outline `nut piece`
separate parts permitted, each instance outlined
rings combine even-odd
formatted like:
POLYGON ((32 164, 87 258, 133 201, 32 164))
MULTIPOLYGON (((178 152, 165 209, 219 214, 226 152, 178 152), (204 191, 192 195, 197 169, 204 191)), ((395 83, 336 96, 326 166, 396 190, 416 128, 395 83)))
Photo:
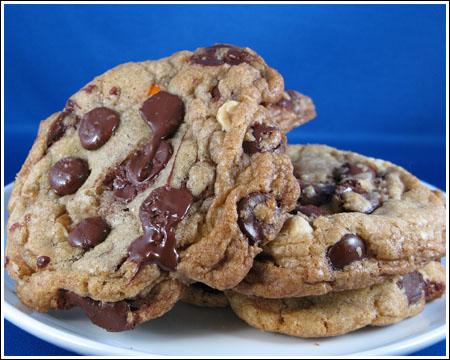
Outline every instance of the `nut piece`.
POLYGON ((217 119, 220 124, 221 124, 222 128, 224 131, 228 131, 231 129, 232 123, 231 114, 236 108, 239 104, 239 102, 231 100, 230 100, 226 102, 218 109, 217 115, 217 119))

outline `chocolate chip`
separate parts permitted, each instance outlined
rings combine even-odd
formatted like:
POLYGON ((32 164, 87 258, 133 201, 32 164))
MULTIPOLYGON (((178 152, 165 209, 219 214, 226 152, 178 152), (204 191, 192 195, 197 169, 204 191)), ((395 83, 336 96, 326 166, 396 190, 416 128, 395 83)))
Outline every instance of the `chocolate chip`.
POLYGON ((81 248, 85 250, 94 247, 104 241, 108 235, 111 229, 109 225, 105 220, 100 217, 92 217, 84 219, 75 226, 69 234, 68 239, 71 246, 81 248))
POLYGON ((88 297, 83 297, 72 292, 62 289, 58 291, 58 309, 69 309, 75 306, 79 306, 83 310, 93 323, 109 331, 113 332, 127 330, 133 328, 135 324, 133 321, 129 322, 128 319, 128 314, 132 311, 130 303, 124 300, 116 302, 106 302, 96 301, 88 297))
POLYGON ((243 49, 242 49, 234 47, 229 49, 226 53, 223 58, 224 63, 232 65, 238 65, 244 62, 249 62, 251 61, 251 57, 249 53, 248 53, 243 49))
POLYGON ((344 173, 346 175, 357 175, 364 172, 364 169, 356 164, 347 163, 343 165, 344 173))
POLYGON ((66 107, 63 112, 60 113, 55 121, 51 125, 48 132, 46 141, 47 145, 47 148, 49 148, 55 143, 63 137, 67 131, 70 127, 76 128, 79 121, 79 116, 73 116, 67 119, 67 118, 72 112, 74 108, 66 107))
POLYGON ((405 275, 397 282, 397 286, 401 289, 403 289, 407 298, 409 305, 416 303, 420 300, 425 293, 426 287, 422 274, 418 271, 414 271, 405 275))
POLYGON ((58 195, 62 196, 75 193, 83 184, 89 176, 90 172, 88 164, 85 160, 78 158, 68 157, 60 160, 52 166, 49 172, 49 181, 52 188, 58 195))
POLYGON ((218 87, 218 85, 217 85, 212 88, 210 94, 211 92, 211 100, 214 102, 218 102, 216 101, 220 100, 221 95, 220 91, 218 87))
POLYGON ((339 180, 343 179, 345 177, 350 177, 358 175, 364 173, 369 172, 374 179, 377 176, 376 171, 377 170, 367 164, 359 163, 352 163, 346 162, 348 163, 344 163, 341 167, 335 169, 335 173, 334 174, 336 179, 339 180))
POLYGON ((134 186, 132 184, 120 181, 123 179, 119 178, 114 180, 113 186, 114 196, 116 199, 121 201, 125 203, 128 203, 135 198, 138 192, 137 188, 134 186), (123 183, 123 185, 117 185, 120 184, 123 183))
POLYGON ((141 149, 134 152, 111 173, 107 175, 103 184, 113 191, 116 198, 122 201, 127 202, 131 201, 138 193, 150 185, 150 181, 154 179, 168 163, 172 155, 173 150, 171 144, 163 139, 166 139, 175 133, 183 121, 185 112, 183 102, 179 97, 163 91, 159 91, 145 101, 140 110, 141 116, 148 124, 153 132, 153 136, 148 144, 141 149))
POLYGON ((11 233, 15 231, 17 229, 21 227, 23 225, 19 222, 15 222, 10 226, 9 230, 11 233))
POLYGON ((193 198, 189 191, 184 188, 178 189, 167 186, 154 189, 143 203, 140 208, 139 214, 142 225, 145 234, 135 240, 128 248, 128 253, 130 260, 138 264, 138 269, 147 264, 156 264, 163 269, 169 271, 175 271, 178 261, 178 254, 176 248, 175 227, 184 217, 192 204, 193 198))
POLYGON ((26 214, 24 217, 24 222, 15 222, 9 227, 9 231, 12 232, 13 232, 20 228, 25 226, 30 222, 31 218, 31 214, 26 214))
POLYGON ((49 264, 50 260, 51 260, 50 257, 43 255, 42 256, 38 256, 36 260, 36 266, 40 269, 41 269, 45 267, 49 264))
POLYGON ((153 179, 166 165, 170 159, 173 151, 171 144, 165 141, 161 141, 155 153, 153 148, 154 142, 149 143, 143 150, 135 152, 128 161, 126 165, 127 176, 131 183, 136 184, 153 179))
POLYGON ((336 186, 335 194, 334 198, 335 204, 341 211, 357 211, 369 214, 376 210, 376 209, 382 205, 382 200, 380 194, 377 192, 369 192, 364 189, 361 185, 359 181, 355 179, 349 179, 342 182, 336 186), (351 206, 347 205, 343 205, 343 194, 347 192, 353 192, 361 195, 369 201, 369 203, 366 208, 362 209, 356 209, 351 206))
POLYGON ((93 84, 91 84, 82 89, 84 90, 84 91, 88 93, 92 93, 93 90, 97 88, 97 85, 93 84))
MULTIPOLYGON (((275 257, 272 255, 265 252, 261 252, 255 256, 255 262, 268 262, 275 263, 276 261, 275 257)), ((251 274, 249 274, 249 277, 253 275, 251 274)))
POLYGON ((119 88, 115 86, 111 88, 109 92, 110 95, 119 96, 121 92, 120 88, 119 88))
POLYGON ((319 206, 324 205, 330 202, 332 197, 335 192, 336 188, 334 184, 325 184, 327 183, 319 184, 309 184, 299 181, 301 189, 301 195, 298 201, 302 205, 312 205, 319 206))
POLYGON ((317 206, 313 205, 298 205, 295 210, 304 214, 309 217, 314 218, 315 218, 326 215, 327 213, 326 211, 317 206))
POLYGON ((255 216, 254 211, 257 206, 264 203, 269 199, 268 195, 258 192, 254 192, 239 201, 237 206, 238 216, 238 224, 240 229, 249 240, 250 245, 257 244, 263 241, 264 237, 264 223, 255 216))
POLYGON ((367 257, 367 253, 365 243, 359 236, 352 234, 346 234, 336 243, 329 248, 327 252, 328 259, 329 259, 334 269, 341 270, 346 266, 356 261, 360 261, 367 257))
POLYGON ((122 202, 127 203, 133 199, 140 192, 146 189, 158 175, 162 169, 164 169, 172 155, 172 146, 167 141, 161 141, 158 148, 154 154, 153 150, 154 142, 147 144, 141 149, 134 152, 118 166, 106 176, 103 183, 105 187, 114 192, 115 198, 122 202))
POLYGON ((80 107, 76 102, 71 99, 69 99, 66 104, 64 110, 65 112, 72 113, 76 107, 80 108, 80 107))
POLYGON ((148 187, 160 172, 166 166, 172 155, 172 146, 166 140, 161 142, 153 157, 153 143, 147 144, 144 148, 133 153, 120 165, 111 173, 106 176, 104 182, 105 186, 114 192, 114 196, 119 200, 126 203, 132 200, 138 193, 148 187))
POLYGON ((157 229, 164 227, 170 228, 177 224, 186 214, 192 202, 193 198, 189 191, 185 188, 181 188, 179 189, 168 186, 163 186, 152 191, 142 204, 139 211, 139 215, 144 232, 153 232, 157 229))
POLYGON ((182 122, 185 115, 184 104, 179 97, 163 91, 159 91, 145 101, 140 110, 141 116, 148 124, 153 131, 153 135, 149 143, 142 148, 134 152, 109 174, 105 178, 103 184, 109 189, 114 191, 114 196, 118 199, 126 203, 130 201, 141 191, 148 187, 151 181, 157 177, 161 170, 165 168, 171 157, 173 152, 171 144, 163 140, 175 134, 182 122))
POLYGON ((286 93, 288 94, 288 98, 284 97, 275 104, 275 106, 284 109, 284 110, 298 114, 301 112, 300 101, 301 103, 301 95, 297 92, 293 90, 288 90, 286 93))
POLYGON ((246 51, 245 49, 233 46, 220 44, 206 48, 200 49, 190 58, 191 63, 193 63, 205 66, 217 66, 225 64, 234 65, 238 65, 245 62, 249 63, 255 60, 255 57, 246 51))
POLYGON ((244 152, 250 155, 259 152, 271 152, 275 150, 280 147, 280 142, 282 139, 281 135, 276 127, 257 123, 252 128, 252 134, 255 140, 249 141, 244 141, 243 146, 244 152))
POLYGON ((347 162, 334 170, 334 178, 337 183, 335 193, 333 199, 333 206, 340 211, 357 211, 369 214, 382 205, 382 199, 380 186, 382 186, 382 181, 381 177, 378 177, 376 168, 369 164, 361 163, 353 163, 347 162), (352 192, 361 195, 369 201, 361 206, 361 202, 356 208, 353 203, 344 202, 344 198, 343 193, 352 192), (371 186, 364 186, 368 181, 371 182, 371 186), (372 189, 369 191, 366 189, 368 188, 372 189))
POLYGON ((118 113, 106 107, 98 107, 90 111, 83 116, 79 129, 79 137, 82 145, 85 149, 92 150, 98 149, 106 143, 119 125, 120 121, 120 118, 118 113))
POLYGON ((445 291, 445 283, 440 283, 433 281, 429 280, 425 280, 425 300, 428 302, 437 298, 441 297, 442 295, 445 291))
POLYGON ((149 125, 153 132, 154 137, 161 139, 167 138, 173 135, 182 123, 185 113, 184 102, 177 96, 164 91, 161 91, 150 97, 145 101, 140 109, 141 116, 149 125))
POLYGON ((67 112, 62 112, 58 117, 52 124, 47 135, 47 148, 51 147, 51 146, 61 138, 62 138, 65 133, 67 129, 67 127, 63 122, 64 118, 67 116, 67 112))

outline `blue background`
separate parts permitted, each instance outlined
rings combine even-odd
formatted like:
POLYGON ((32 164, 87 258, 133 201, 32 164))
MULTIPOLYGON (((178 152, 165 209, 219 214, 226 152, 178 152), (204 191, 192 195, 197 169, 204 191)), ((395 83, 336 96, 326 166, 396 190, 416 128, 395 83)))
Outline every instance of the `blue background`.
MULTIPOLYGON (((22 164, 37 132, 38 122, 63 107, 68 97, 97 75, 120 63, 160 58, 181 49, 189 49, 221 42, 251 47, 261 54, 271 66, 279 70, 285 78, 286 87, 296 89, 313 97, 319 116, 313 121, 291 132, 288 137, 291 143, 324 143, 396 162, 432 184, 445 189, 445 5, 148 5, 5 5, 5 182, 10 183, 22 164)), ((7 355, 30 355, 71 354, 34 338, 6 322, 5 327, 5 351, 7 355)), ((442 342, 419 353, 425 355, 444 355, 446 345, 442 342)))

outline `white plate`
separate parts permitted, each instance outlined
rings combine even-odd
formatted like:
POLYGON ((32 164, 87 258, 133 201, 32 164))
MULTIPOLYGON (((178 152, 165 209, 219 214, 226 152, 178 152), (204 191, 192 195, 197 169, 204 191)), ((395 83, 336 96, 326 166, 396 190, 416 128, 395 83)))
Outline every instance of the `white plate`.
MULTIPOLYGON (((102 329, 91 324, 79 309, 46 313, 40 313, 30 310, 20 303, 14 292, 14 284, 5 271, 5 317, 20 328, 44 340, 61 347, 81 354, 92 355, 189 355, 193 356, 236 355, 294 356, 325 355, 404 355, 426 347, 445 338, 445 297, 434 301, 426 306, 425 310, 417 316, 387 327, 377 328, 367 328, 339 337, 324 339, 303 339, 263 332, 250 327, 233 315, 230 309, 213 309, 199 308, 181 303, 163 317, 144 324, 131 331, 119 333, 109 333, 102 329)), ((5 204, 9 200, 12 184, 5 187, 5 204)))

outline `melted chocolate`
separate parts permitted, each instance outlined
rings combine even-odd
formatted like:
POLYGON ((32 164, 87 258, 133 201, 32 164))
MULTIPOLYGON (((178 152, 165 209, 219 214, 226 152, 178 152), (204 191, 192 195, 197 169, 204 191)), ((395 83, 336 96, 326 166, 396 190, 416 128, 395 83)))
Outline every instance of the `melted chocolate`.
POLYGON ((116 198, 126 203, 130 201, 141 191, 148 187, 151 183, 165 167, 172 156, 173 150, 171 144, 165 140, 174 135, 184 119, 185 110, 183 101, 177 96, 164 91, 160 91, 146 100, 139 111, 142 117, 153 131, 153 135, 149 143, 132 154, 124 161, 110 174, 105 178, 104 185, 108 188, 113 191, 116 198))
POLYGON ((153 132, 153 138, 158 139, 165 139, 172 136, 177 130, 183 121, 185 112, 183 101, 177 96, 164 91, 160 91, 146 100, 140 109, 140 113, 143 119, 146 120, 153 132))
POLYGON ((138 264, 138 269, 147 264, 156 264, 166 271, 175 271, 178 261, 178 255, 176 248, 175 227, 184 217, 192 204, 193 198, 189 191, 184 188, 178 189, 167 186, 154 189, 142 204, 139 213, 143 229, 145 234, 134 240, 128 249, 128 253, 130 260, 138 264))
POLYGON ((104 184, 108 189, 113 191, 116 198, 126 203, 130 202, 140 192, 147 188, 167 164, 171 157, 173 152, 171 144, 166 141, 161 141, 155 154, 153 150, 154 143, 148 143, 141 149, 134 152, 111 173, 104 179, 104 184))
POLYGON ((133 185, 138 185, 142 182, 152 180, 165 166, 170 159, 173 151, 171 144, 165 141, 162 141, 158 143, 152 142, 148 144, 141 150, 134 153, 126 163, 126 169, 127 177, 133 185), (154 146, 159 145, 155 152, 154 146))
POLYGON ((78 295, 73 292, 61 289, 58 293, 58 309, 69 309, 75 306, 79 306, 83 310, 93 323, 109 331, 114 332, 128 330, 134 327, 134 323, 128 321, 128 315, 132 310, 132 304, 129 302, 124 300, 116 302, 106 302, 96 301, 88 297, 83 297, 78 295))

